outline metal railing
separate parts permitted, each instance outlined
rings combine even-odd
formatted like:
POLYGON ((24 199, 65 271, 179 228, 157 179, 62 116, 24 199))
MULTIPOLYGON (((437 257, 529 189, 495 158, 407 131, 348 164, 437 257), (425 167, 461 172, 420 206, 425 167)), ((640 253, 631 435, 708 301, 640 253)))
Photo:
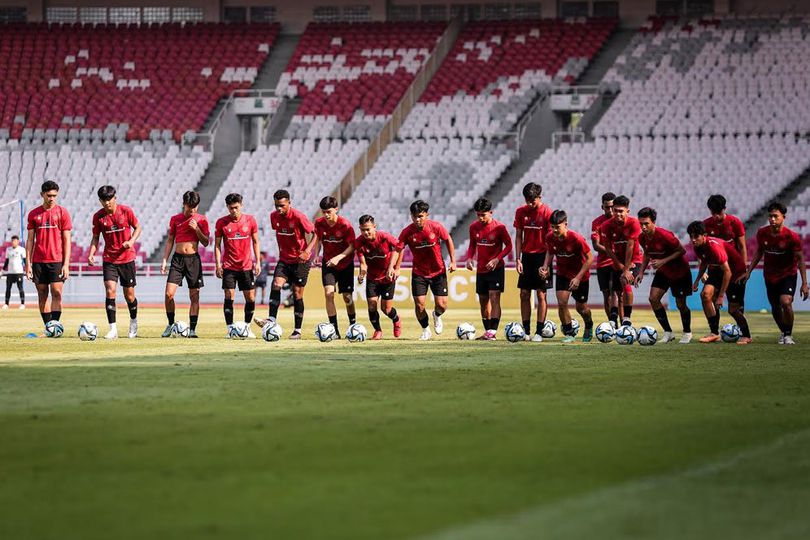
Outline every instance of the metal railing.
POLYGON ((202 145, 206 151, 213 150, 217 131, 225 115, 235 98, 240 97, 276 97, 276 89, 237 89, 231 92, 209 127, 207 131, 201 132, 187 132, 181 139, 181 146, 192 145, 202 145))
POLYGON ((560 145, 567 142, 570 143, 586 143, 586 135, 584 131, 578 129, 576 130, 555 131, 552 135, 552 149, 557 150, 560 145))

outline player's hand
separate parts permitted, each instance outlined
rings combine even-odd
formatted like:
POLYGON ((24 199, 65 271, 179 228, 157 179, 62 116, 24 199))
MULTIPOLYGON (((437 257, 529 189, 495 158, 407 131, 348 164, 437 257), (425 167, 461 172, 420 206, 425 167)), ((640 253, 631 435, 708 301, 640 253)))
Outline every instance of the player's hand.
POLYGON ((696 280, 693 284, 692 288, 693 292, 697 292, 699 287, 699 284, 700 280, 696 280))
POLYGON ((65 264, 62 268, 61 274, 60 278, 61 277, 62 281, 66 281, 69 277, 69 265, 65 264))
POLYGON ((32 269, 30 265, 28 265, 28 267, 26 269, 26 276, 28 280, 33 281, 33 274, 32 269))
POLYGON ((326 266, 331 268, 332 267, 336 267, 338 264, 342 259, 341 255, 337 255, 326 262, 326 266))
POLYGON ((261 267, 260 263, 257 262, 254 266, 254 275, 258 276, 261 272, 261 267))
POLYGON ((748 277, 747 273, 746 273, 742 275, 735 280, 735 283, 740 284, 744 283, 747 281, 748 277))
POLYGON ((644 274, 640 273, 635 279, 635 287, 638 288, 641 284, 642 283, 644 274))
POLYGON ((500 263, 500 259, 495 258, 491 260, 487 263, 486 268, 490 272, 496 269, 500 263))
POLYGON ((472 271, 474 268, 474 263, 473 259, 469 259, 466 261, 465 268, 468 270, 472 271))
POLYGON ((718 294, 715 300, 715 304, 717 309, 722 309, 723 304, 724 302, 724 298, 725 294, 723 293, 719 293, 721 294, 718 294))
POLYGON ((540 267, 538 272, 540 277, 543 279, 547 279, 547 278, 549 274, 549 268, 545 266, 541 266, 543 267, 540 267))
POLYGON ((223 276, 223 268, 221 265, 217 265, 215 270, 215 274, 217 278, 221 279, 223 276))
POLYGON ((663 263, 661 259, 651 259, 650 261, 650 265, 653 269, 657 270, 663 266, 663 263))
POLYGON ((622 278, 625 283, 631 285, 635 284, 635 278, 630 270, 625 270, 622 274, 622 278))
POLYGON ((167 271, 167 264, 166 260, 163 260, 161 264, 161 269, 160 271, 162 275, 166 275, 167 271))
POLYGON ((194 218, 191 218, 188 222, 189 227, 196 232, 198 229, 198 224, 194 218))
POLYGON ((580 284, 580 279, 579 279, 575 277, 570 280, 570 284, 568 290, 570 291, 574 291, 579 288, 580 284))
POLYGON ((700 280, 705 283, 708 279, 708 273, 704 273, 700 276, 700 280))
POLYGON ((306 262, 310 260, 311 256, 311 255, 310 251, 306 250, 303 251, 299 253, 299 260, 302 262, 306 262))
POLYGON ((95 258, 95 254, 92 254, 88 256, 88 264, 91 266, 95 266, 96 262, 95 258))
POLYGON ((455 272, 457 269, 456 263, 455 261, 451 261, 449 266, 448 271, 451 273, 455 272))
POLYGON ((522 275, 523 273, 523 267, 522 262, 519 257, 518 260, 516 262, 516 269, 517 273, 522 275))
POLYGON ((131 240, 126 240, 126 241, 122 243, 122 248, 126 250, 132 248, 134 244, 132 240, 130 239, 131 240))
POLYGON ((810 299, 810 287, 806 283, 801 286, 800 292, 801 291, 802 300, 807 301, 809 297, 810 299))
POLYGON ((361 268, 358 274, 358 284, 362 285, 365 279, 366 275, 366 270, 361 268))

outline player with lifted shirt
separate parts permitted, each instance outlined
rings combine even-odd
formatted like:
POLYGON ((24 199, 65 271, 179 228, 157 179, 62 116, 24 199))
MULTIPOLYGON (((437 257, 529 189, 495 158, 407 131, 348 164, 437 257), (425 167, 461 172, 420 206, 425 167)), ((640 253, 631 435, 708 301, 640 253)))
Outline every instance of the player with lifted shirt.
MULTIPOLYGON (((611 293, 617 296, 623 295, 622 308, 622 325, 631 325, 631 319, 633 307, 633 291, 627 285, 634 285, 641 268, 642 255, 639 243, 641 228, 638 220, 629 214, 630 199, 623 195, 615 198, 613 202, 613 217, 605 221, 600 227, 602 244, 612 261, 612 271, 610 283, 611 293)), ((610 320, 617 325, 618 312, 611 309, 610 320)))
POLYGON ((103 267, 103 277, 106 295, 105 300, 107 319, 111 328, 104 338, 109 339, 116 339, 118 335, 116 317, 116 286, 120 282, 128 308, 130 317, 128 338, 137 338, 137 300, 135 295, 136 277, 135 259, 136 255, 134 245, 141 234, 142 228, 131 208, 117 203, 115 187, 107 185, 100 188, 97 192, 102 209, 95 213, 92 219, 93 234, 87 261, 91 266, 95 265, 95 256, 102 233, 104 238, 103 267))
POLYGON ((168 324, 161 337, 171 337, 171 328, 175 321, 175 303, 174 298, 177 287, 182 285, 184 278, 189 290, 190 310, 189 308, 190 324, 189 338, 197 338, 196 329, 199 316, 199 289, 204 286, 202 265, 198 250, 199 243, 206 247, 210 242, 209 223, 205 217, 197 212, 200 201, 199 193, 189 190, 183 194, 183 211, 170 219, 168 237, 160 272, 165 275, 169 269, 165 291, 165 306, 168 324), (170 265, 168 260, 174 249, 170 265))
POLYGON ((434 329, 437 335, 444 331, 441 317, 447 308, 448 285, 447 271, 453 273, 456 269, 454 245, 452 239, 443 225, 429 219, 429 205, 425 201, 417 200, 410 205, 410 212, 413 223, 404 229, 399 236, 400 247, 393 275, 388 277, 396 283, 402 261, 402 252, 405 246, 409 247, 413 256, 412 283, 412 294, 414 298, 416 317, 423 330, 419 340, 430 340, 429 318, 426 309, 426 297, 429 288, 433 294, 435 303, 433 314, 434 329), (441 242, 446 243, 450 260, 449 268, 446 268, 442 255, 441 242))
POLYGON ((605 192, 601 198, 601 207, 604 213, 593 220, 591 227, 591 242, 593 249, 597 252, 596 271, 598 285, 603 296, 605 314, 610 318, 613 311, 614 315, 613 319, 618 321, 618 315, 623 295, 616 295, 611 293, 612 260, 602 244, 601 233, 600 229, 602 224, 613 217, 613 204, 616 197, 614 193, 610 192, 605 192))

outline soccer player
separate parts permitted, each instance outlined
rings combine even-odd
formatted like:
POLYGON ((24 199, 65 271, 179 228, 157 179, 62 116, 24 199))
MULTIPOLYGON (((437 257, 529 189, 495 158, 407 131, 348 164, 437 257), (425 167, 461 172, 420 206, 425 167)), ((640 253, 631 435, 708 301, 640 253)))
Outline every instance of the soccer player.
POLYGON ((806 301, 810 295, 807 279, 802 243, 799 235, 784 225, 787 209, 782 203, 774 202, 768 206, 768 225, 759 229, 756 236, 758 247, 746 271, 745 282, 749 278, 750 274, 764 255, 764 277, 768 299, 772 309, 772 315, 781 333, 778 343, 785 345, 795 345, 792 335, 794 316, 792 305, 796 289, 798 270, 802 279, 801 298, 806 301))
POLYGON ((337 338, 341 336, 338 326, 337 310, 335 304, 335 295, 336 289, 343 297, 350 326, 356 322, 356 311, 353 299, 354 285, 354 260, 353 256, 355 233, 350 221, 344 217, 338 214, 338 206, 336 197, 329 196, 323 198, 319 204, 323 216, 315 220, 313 235, 307 247, 308 251, 317 255, 319 248, 319 244, 323 244, 322 271, 322 282, 324 290, 326 309, 329 320, 335 329, 337 338), (339 259, 335 258, 348 250, 346 254, 339 259))
POLYGON ((181 286, 184 278, 189 290, 190 308, 189 312, 190 324, 189 338, 197 338, 196 329, 198 321, 200 288, 204 286, 202 265, 198 250, 199 243, 208 247, 210 230, 206 217, 197 213, 200 201, 199 192, 188 191, 183 194, 183 211, 170 219, 168 237, 160 272, 165 275, 167 271, 168 258, 174 247, 165 290, 165 306, 168 325, 162 334, 163 338, 171 336, 171 328, 175 321, 175 305, 174 298, 177 287, 181 286))
POLYGON ((536 342, 542 342, 542 328, 547 316, 547 290, 551 287, 553 276, 551 270, 547 278, 540 277, 539 269, 543 264, 546 252, 545 237, 549 230, 550 208, 542 202, 542 187, 536 183, 530 182, 523 187, 523 195, 526 204, 516 210, 513 225, 515 229, 515 249, 518 256, 516 268, 519 275, 518 286, 520 293, 521 315, 526 338, 536 342), (535 335, 530 338, 532 303, 532 291, 536 291, 537 303, 537 318, 535 335))
MULTIPOLYGON (((610 281, 610 293, 622 298, 621 306, 622 310, 622 325, 631 325, 631 319, 634 299, 632 289, 627 285, 634 285, 641 268, 642 256, 639 244, 641 229, 638 219, 630 215, 629 210, 630 201, 628 197, 621 195, 613 200, 613 217, 605 221, 600 227, 601 243, 612 261, 612 271, 610 281)), ((619 309, 611 307, 609 319, 617 326, 619 309)))
POLYGON ((576 311, 583 317, 584 325, 583 342, 590 342, 593 334, 593 319, 588 305, 590 268, 593 262, 593 255, 590 247, 584 237, 568 228, 567 213, 562 210, 555 210, 550 217, 551 232, 546 236, 545 242, 548 249, 542 266, 538 272, 544 276, 550 275, 552 262, 555 257, 557 261, 556 294, 560 319, 564 336, 562 343, 572 343, 575 339, 568 302, 572 295, 575 300, 576 311))
POLYGON ((295 328, 290 336, 293 340, 301 339, 301 330, 304 313, 304 290, 308 278, 311 253, 307 248, 309 237, 314 231, 313 225, 304 214, 291 206, 290 195, 286 190, 279 190, 274 193, 275 211, 270 214, 271 227, 275 230, 280 253, 278 262, 274 271, 269 302, 269 315, 267 319, 253 321, 262 328, 268 321, 275 321, 281 301, 281 290, 288 281, 292 289, 295 328))
POLYGON ((18 289, 20 300, 19 309, 25 310, 25 294, 23 286, 25 272, 26 258, 26 251, 20 244, 20 240, 19 236, 15 235, 11 239, 11 245, 6 251, 3 272, 7 279, 6 283, 5 300, 2 309, 7 310, 9 306, 12 286, 16 284, 18 289))
POLYGON ((692 295, 692 282, 690 268, 685 256, 685 250, 676 236, 670 231, 656 225, 657 211, 649 207, 644 207, 637 213, 642 231, 639 242, 645 254, 636 283, 640 284, 647 268, 651 266, 655 271, 651 286, 649 300, 655 315, 664 332, 662 338, 663 343, 674 341, 675 337, 669 322, 666 310, 661 301, 667 290, 671 290, 680 314, 683 331, 679 344, 691 343, 691 312, 687 304, 687 297, 692 295))
POLYGON ((600 228, 603 223, 613 217, 613 204, 616 197, 614 193, 610 192, 605 192, 601 198, 601 207, 604 213, 593 220, 591 228, 591 242, 594 250, 597 252, 596 269, 598 284, 603 296, 604 308, 606 316, 610 318, 612 309, 615 311, 615 319, 618 319, 619 308, 622 297, 611 293, 612 260, 602 243, 600 228))
POLYGON ((27 220, 28 235, 26 245, 26 276, 35 283, 38 295, 39 310, 44 324, 52 320, 60 321, 62 309, 62 293, 64 281, 68 279, 71 244, 72 221, 67 210, 57 204, 59 189, 58 183, 48 180, 41 185, 42 204, 29 212, 27 220))
POLYGON ((106 185, 98 189, 97 194, 102 208, 92 216, 92 238, 88 256, 88 263, 92 266, 96 264, 95 257, 101 235, 104 237, 103 267, 103 278, 105 290, 105 303, 107 319, 110 327, 105 339, 118 339, 116 304, 117 285, 120 281, 130 317, 128 338, 137 338, 137 299, 135 295, 136 277, 135 259, 136 255, 134 245, 141 234, 142 228, 133 211, 130 207, 117 203, 116 189, 112 186, 106 185))
POLYGON ((748 259, 744 224, 738 217, 726 213, 726 200, 724 196, 719 194, 715 194, 710 196, 706 203, 711 215, 703 221, 706 229, 707 236, 718 238, 728 243, 733 245, 741 257, 743 264, 747 265, 748 259))
MULTIPOLYGON (((242 213, 242 196, 237 193, 231 193, 224 199, 229 214, 218 219, 215 224, 215 250, 216 276, 221 279, 224 296, 223 311, 229 337, 234 319, 234 308, 235 290, 238 286, 244 297, 244 322, 250 324, 255 310, 255 277, 261 272, 261 252, 259 246, 258 226, 254 216, 242 213)), ((248 326, 248 338, 255 338, 254 334, 248 326)))
POLYGON ((736 342, 743 345, 751 343, 751 334, 744 312, 744 284, 741 284, 739 278, 745 274, 746 268, 740 255, 732 244, 707 235, 704 222, 694 221, 688 226, 687 230, 700 262, 698 273, 693 285, 693 291, 697 291, 700 282, 708 268, 708 273, 701 295, 702 304, 710 327, 710 333, 699 340, 702 344, 720 341, 719 329, 720 313, 725 294, 729 294, 729 313, 735 320, 743 336, 736 342))
POLYGON ((447 271, 452 272, 456 271, 455 251, 452 239, 443 225, 429 219, 429 203, 418 199, 410 205, 410 212, 413 223, 406 227, 399 235, 400 246, 394 271, 388 278, 396 282, 402 261, 402 252, 405 246, 409 247, 413 256, 413 264, 411 286, 414 299, 416 317, 422 328, 421 340, 429 340, 432 335, 429 327, 429 317, 426 311, 426 297, 429 288, 434 296, 433 321, 436 334, 442 334, 443 328, 441 317, 447 308, 448 285, 447 271), (442 255, 441 242, 446 242, 449 258, 449 268, 446 268, 442 255))
POLYGON ((505 270, 504 260, 512 251, 512 241, 505 225, 492 218, 492 202, 485 198, 479 198, 473 206, 478 219, 469 226, 470 237, 466 265, 468 270, 476 269, 476 291, 479 301, 485 333, 477 339, 484 340, 495 340, 501 316, 500 296, 505 287, 505 270))
POLYGON ((333 260, 337 265, 343 258, 350 257, 356 252, 360 261, 358 284, 366 283, 366 295, 368 306, 369 319, 374 329, 372 340, 382 340, 382 332, 378 307, 380 303, 384 314, 390 318, 393 324, 393 334, 396 339, 401 336, 401 322, 397 312, 393 305, 393 299, 396 285, 395 272, 396 261, 402 248, 401 243, 389 233, 377 230, 374 218, 370 215, 363 215, 359 218, 360 236, 354 239, 353 246, 347 248, 333 260))

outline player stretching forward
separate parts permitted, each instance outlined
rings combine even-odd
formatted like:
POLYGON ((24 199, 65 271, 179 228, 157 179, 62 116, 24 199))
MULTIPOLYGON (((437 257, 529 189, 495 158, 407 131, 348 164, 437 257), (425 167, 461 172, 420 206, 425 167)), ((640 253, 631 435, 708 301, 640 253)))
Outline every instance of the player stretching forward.
POLYGON ((530 182, 523 187, 523 194, 526 204, 516 210, 514 219, 516 252, 519 256, 515 266, 519 274, 518 283, 520 298, 522 322, 527 340, 542 342, 542 330, 547 314, 547 290, 551 287, 553 276, 551 270, 546 278, 539 277, 539 269, 543 264, 546 252, 545 237, 549 230, 549 220, 552 210, 542 202, 542 187, 536 183, 530 182), (537 291, 537 318, 535 335, 530 338, 532 291, 537 291))
POLYGON ((604 213, 593 220, 591 228, 591 241, 593 248, 598 254, 596 262, 596 271, 598 284, 603 296, 604 308, 606 316, 611 319, 612 310, 615 314, 613 319, 618 320, 618 316, 621 297, 611 293, 612 260, 602 243, 600 227, 605 222, 613 217, 613 204, 616 197, 614 193, 610 192, 605 192, 601 198, 601 207, 604 213))
POLYGON ((504 260, 512 251, 512 244, 510 236, 504 224, 492 219, 492 204, 487 198, 479 198, 473 206, 478 218, 468 227, 470 236, 466 266, 469 271, 476 267, 476 292, 478 296, 485 333, 477 339, 482 340, 495 340, 501 316, 500 296, 505 287, 505 275, 504 260))
POLYGON ((168 325, 162 334, 163 338, 171 336, 171 329, 175 319, 175 303, 174 298, 177 287, 181 285, 185 277, 189 291, 190 308, 189 310, 190 324, 189 338, 197 338, 196 330, 199 314, 199 289, 204 286, 202 265, 198 250, 198 245, 209 246, 209 224, 205 216, 198 214, 197 210, 200 202, 199 192, 188 191, 183 194, 183 211, 170 219, 168 237, 160 272, 165 275, 167 271, 168 258, 174 247, 165 290, 165 306, 168 325))
POLYGON ((745 277, 745 281, 764 255, 764 274, 767 296, 772 309, 772 315, 781 332, 778 344, 795 345, 792 335, 794 316, 792 305, 797 283, 797 271, 801 273, 802 284, 801 289, 801 298, 806 301, 810 295, 807 278, 801 239, 796 233, 785 226, 784 221, 787 210, 781 203, 773 202, 768 207, 768 216, 769 224, 759 229, 756 236, 758 247, 747 269, 745 277))
POLYGON ((429 205, 425 201, 417 200, 410 205, 410 212, 413 223, 405 228, 399 236, 400 245, 394 273, 388 277, 396 283, 402 261, 402 252, 407 244, 413 254, 413 265, 411 285, 414 299, 416 317, 422 328, 421 340, 428 340, 432 337, 429 327, 429 317, 426 311, 426 297, 429 288, 434 296, 433 322, 436 334, 441 334, 443 330, 441 317, 447 308, 448 283, 447 271, 452 272, 456 271, 455 251, 452 239, 443 225, 428 219, 429 205), (441 241, 446 243, 450 261, 449 268, 446 268, 442 255, 441 241))
POLYGON ((337 310, 335 304, 335 293, 336 287, 343 298, 346 308, 348 318, 350 326, 356 322, 356 312, 353 300, 354 284, 354 271, 353 256, 355 233, 350 221, 346 218, 338 214, 338 206, 336 198, 329 196, 322 199, 319 204, 323 216, 315 220, 314 229, 315 233, 312 237, 306 250, 317 255, 319 248, 319 241, 323 246, 322 269, 322 282, 324 290, 326 309, 329 320, 335 329, 337 339, 341 336, 338 326, 337 310))
MULTIPOLYGON (((218 219, 215 225, 215 249, 216 277, 221 278, 224 295, 223 312, 229 332, 233 324, 235 291, 237 284, 244 297, 244 322, 249 325, 253 318, 255 307, 255 277, 261 272, 261 253, 259 245, 258 225, 253 215, 242 214, 242 195, 233 192, 224 198, 229 214, 218 219), (224 255, 222 247, 224 243, 224 255)), ((248 326, 248 338, 256 338, 248 326)))
MULTIPOLYGON (((633 307, 633 291, 627 285, 634 285, 641 268, 642 256, 639 244, 639 237, 641 233, 641 228, 638 220, 629 214, 630 200, 622 195, 615 198, 613 204, 613 217, 605 221, 600 227, 601 239, 605 249, 612 261, 612 271, 610 283, 611 289, 611 294, 615 294, 618 298, 623 296, 622 307, 622 325, 630 326, 633 307)), ((616 325, 618 317, 618 307, 615 311, 611 306, 610 320, 616 325)))
POLYGON ((137 338, 137 309, 138 303, 135 295, 136 277, 135 260, 136 256, 134 245, 141 234, 142 228, 131 208, 117 203, 116 189, 112 186, 107 185, 99 188, 97 194, 102 208, 92 216, 92 238, 87 261, 91 266, 95 265, 95 254, 97 250, 100 236, 104 234, 103 271, 103 278, 105 290, 105 303, 107 318, 110 328, 109 332, 105 335, 106 339, 118 339, 116 316, 116 304, 117 284, 120 282, 130 315, 128 338, 137 338))
POLYGON ((720 311, 726 291, 729 296, 729 314, 734 318, 743 336, 738 340, 738 344, 748 344, 752 341, 749 327, 741 304, 731 302, 732 297, 744 298, 744 282, 740 282, 739 278, 744 276, 746 268, 739 254, 732 244, 707 235, 704 222, 694 221, 688 226, 687 230, 700 262, 698 273, 693 285, 693 291, 697 291, 700 282, 708 268, 708 273, 701 295, 702 304, 710 327, 710 334, 699 339, 702 344, 720 341, 719 329, 720 311))
POLYGON ((683 331, 680 343, 685 344, 691 342, 691 312, 685 299, 692 294, 692 284, 691 273, 684 249, 677 237, 670 231, 656 225, 657 211, 646 206, 637 213, 642 232, 639 241, 644 251, 644 258, 639 275, 636 281, 637 285, 641 283, 646 270, 650 265, 655 271, 650 291, 649 300, 654 313, 664 332, 662 339, 663 343, 674 341, 675 337, 668 320, 667 312, 661 301, 667 290, 671 289, 680 314, 683 331))
POLYGON ((35 283, 38 295, 39 307, 43 323, 53 320, 59 321, 61 316, 63 283, 69 276, 69 266, 71 247, 71 236, 72 224, 70 216, 66 209, 56 204, 59 188, 57 182, 47 181, 41 185, 42 204, 29 212, 27 222, 28 235, 26 245, 26 276, 35 283))
POLYGON ((546 236, 545 244, 548 248, 543 265, 539 271, 541 275, 550 275, 553 257, 557 259, 556 294, 560 319, 564 336, 562 343, 570 343, 575 340, 575 336, 568 304, 570 297, 574 297, 577 312, 583 317, 584 325, 583 342, 590 342, 593 334, 593 320, 588 304, 590 268, 593 262, 593 255, 590 247, 584 237, 568 228, 567 213, 562 210, 556 210, 551 214, 550 222, 552 231, 546 236))
POLYGON ((20 238, 14 234, 11 239, 11 246, 7 248, 3 269, 0 275, 5 274, 7 279, 5 295, 5 302, 2 309, 7 310, 9 306, 12 286, 16 284, 18 289, 20 300, 19 309, 24 311, 25 307, 24 278, 26 262, 26 252, 24 248, 20 246, 20 238))
POLYGON ((268 322, 276 320, 281 300, 281 290, 285 283, 291 282, 294 311, 294 330, 290 336, 293 340, 301 339, 301 330, 304 313, 304 303, 303 296, 309 273, 309 260, 312 253, 307 249, 308 237, 314 232, 314 227, 305 215, 291 206, 290 195, 286 190, 279 190, 274 193, 274 203, 276 210, 270 214, 271 225, 276 234, 279 250, 279 261, 275 267, 269 300, 269 315, 267 319, 255 319, 255 323, 262 327, 268 322))

